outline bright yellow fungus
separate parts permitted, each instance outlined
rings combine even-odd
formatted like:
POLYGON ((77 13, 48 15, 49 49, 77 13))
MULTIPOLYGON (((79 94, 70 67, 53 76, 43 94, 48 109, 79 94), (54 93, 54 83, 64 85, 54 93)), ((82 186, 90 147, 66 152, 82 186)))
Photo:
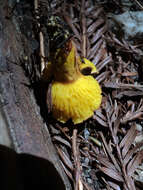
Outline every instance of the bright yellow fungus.
MULTIPOLYGON (((98 109, 101 103, 102 96, 101 95, 101 89, 97 81, 91 76, 85 76, 80 72, 80 68, 82 64, 87 65, 86 64, 92 64, 85 59, 85 63, 81 63, 74 44, 72 41, 69 41, 64 48, 58 50, 54 55, 43 72, 43 79, 48 79, 52 74, 53 78, 51 91, 52 103, 52 113, 54 117, 59 121, 63 123, 67 122, 71 118, 74 124, 81 123, 89 118, 93 115, 95 110, 98 109)), ((92 65, 92 69, 96 69, 96 67, 92 65)))
POLYGON ((87 70, 87 73, 91 74, 95 74, 99 72, 98 71, 94 64, 95 63, 93 63, 87 59, 85 58, 83 58, 84 63, 81 63, 79 66, 81 73, 85 73, 84 72, 86 73, 87 70))
MULTIPOLYGON (((80 59, 77 60, 79 61, 77 61, 79 65, 79 69, 82 74, 89 75, 99 73, 97 69, 94 64, 95 63, 93 63, 87 59, 85 58, 83 58, 83 62, 82 63, 80 59)), ((52 69, 53 64, 51 63, 53 62, 49 61, 46 66, 42 74, 42 78, 45 82, 46 81, 48 80, 52 77, 54 68, 52 69)))

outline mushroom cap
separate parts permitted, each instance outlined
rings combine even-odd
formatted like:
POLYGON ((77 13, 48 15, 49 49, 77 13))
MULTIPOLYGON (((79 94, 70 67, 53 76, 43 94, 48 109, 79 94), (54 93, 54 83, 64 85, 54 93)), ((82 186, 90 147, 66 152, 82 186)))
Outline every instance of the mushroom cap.
POLYGON ((96 67, 93 62, 92 62, 89 60, 85 58, 83 58, 84 63, 83 61, 79 66, 80 70, 81 73, 85 75, 89 75, 97 73, 99 73, 96 67))
POLYGON ((71 118, 73 122, 75 124, 83 123, 82 122, 89 118, 93 115, 95 110, 98 109, 101 103, 102 96, 101 95, 101 89, 97 81, 91 76, 87 76, 81 75, 76 81, 67 83, 62 83, 57 81, 53 81, 52 84, 51 94, 52 96, 52 110, 54 118, 63 123, 67 122, 71 118))

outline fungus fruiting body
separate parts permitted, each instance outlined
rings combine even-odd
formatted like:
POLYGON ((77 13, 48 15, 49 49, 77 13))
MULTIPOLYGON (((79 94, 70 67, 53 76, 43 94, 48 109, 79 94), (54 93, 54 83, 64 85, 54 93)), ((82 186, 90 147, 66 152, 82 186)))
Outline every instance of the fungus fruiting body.
POLYGON ((92 62, 85 58, 83 58, 84 63, 81 63, 79 66, 79 70, 80 68, 81 73, 86 73, 86 70, 88 74, 93 74, 98 73, 98 71, 95 66, 92 62))
POLYGON ((54 117, 59 121, 63 123, 67 122, 71 118, 74 124, 81 123, 89 118, 93 115, 95 110, 98 109, 101 103, 102 96, 101 95, 101 89, 97 81, 91 76, 86 76, 82 74, 80 70, 86 67, 86 62, 88 67, 90 66, 92 71, 97 72, 96 68, 91 62, 86 59, 84 60, 85 64, 81 62, 79 57, 77 54, 75 46, 73 42, 69 41, 64 48, 58 50, 51 59, 51 61, 45 69, 43 73, 43 78, 47 80, 49 76, 53 76, 52 83, 51 91, 52 103, 52 113, 54 117))
POLYGON ((52 95, 53 113, 54 117, 58 119, 59 121, 64 123, 71 118, 74 124, 77 124, 82 122, 87 119, 93 115, 94 110, 98 109, 101 102, 101 90, 97 81, 91 76, 80 76, 76 81, 69 83, 61 83, 57 81, 53 81, 52 86, 52 95))

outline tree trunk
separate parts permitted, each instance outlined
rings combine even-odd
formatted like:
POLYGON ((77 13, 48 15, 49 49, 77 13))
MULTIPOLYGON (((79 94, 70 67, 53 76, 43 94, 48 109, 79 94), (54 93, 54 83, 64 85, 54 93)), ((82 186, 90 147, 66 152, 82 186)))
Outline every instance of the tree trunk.
POLYGON ((24 55, 24 51, 23 46, 21 42, 21 35, 18 29, 18 23, 12 19, 6 19, 8 7, 9 6, 8 1, 4 1, 0 0, 0 127, 0 143, 6 145, 15 149, 19 153, 26 153, 42 157, 52 162, 59 173, 64 183, 67 190, 71 189, 70 184, 62 168, 57 155, 54 147, 52 143, 48 129, 42 118, 40 114, 40 109, 37 104, 34 95, 33 90, 27 86, 31 84, 28 79, 25 75, 23 68, 19 65, 19 57, 24 55))

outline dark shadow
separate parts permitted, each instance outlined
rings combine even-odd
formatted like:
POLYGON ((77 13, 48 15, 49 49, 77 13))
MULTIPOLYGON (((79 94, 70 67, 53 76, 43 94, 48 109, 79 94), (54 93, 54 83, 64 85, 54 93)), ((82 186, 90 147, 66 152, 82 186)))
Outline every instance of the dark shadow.
POLYGON ((0 145, 0 159, 1 183, 1 187, 4 187, 4 189, 9 190, 28 190, 37 189, 42 190, 46 189, 46 190, 50 189, 59 190, 64 190, 65 188, 63 182, 53 164, 47 160, 42 158, 27 154, 18 154, 13 150, 9 148, 2 145, 0 145))

